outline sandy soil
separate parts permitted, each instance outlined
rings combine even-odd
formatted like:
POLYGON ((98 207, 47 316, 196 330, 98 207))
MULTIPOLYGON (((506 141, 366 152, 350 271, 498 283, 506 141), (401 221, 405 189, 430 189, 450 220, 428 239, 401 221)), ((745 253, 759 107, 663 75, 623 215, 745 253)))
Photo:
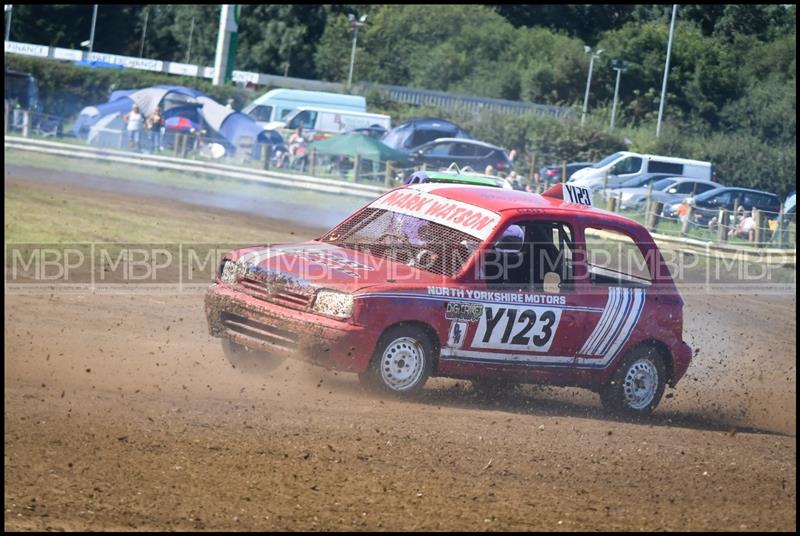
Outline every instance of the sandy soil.
MULTIPOLYGON (((362 392, 355 378, 293 362, 269 378, 247 377, 227 365, 218 340, 208 336, 199 292, 69 293, 56 291, 5 292, 4 492, 5 530, 772 530, 796 529, 796 310, 795 297, 725 296, 685 293, 687 342, 700 350, 685 379, 669 393, 649 423, 639 424, 612 419, 603 414, 595 395, 578 389, 529 388, 490 402, 476 397, 466 382, 432 379, 419 400, 405 401, 362 392)), ((170 206, 175 214, 197 212, 197 207, 149 199, 170 206)), ((285 230, 287 225, 264 220, 259 225, 285 230)))

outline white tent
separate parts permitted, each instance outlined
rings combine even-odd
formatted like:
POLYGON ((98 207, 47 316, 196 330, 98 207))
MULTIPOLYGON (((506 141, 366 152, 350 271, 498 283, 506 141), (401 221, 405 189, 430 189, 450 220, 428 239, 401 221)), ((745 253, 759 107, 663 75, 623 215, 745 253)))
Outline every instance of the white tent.
POLYGON ((122 113, 116 112, 103 117, 90 128, 87 140, 89 144, 100 147, 115 148, 125 148, 125 135, 126 126, 122 113))

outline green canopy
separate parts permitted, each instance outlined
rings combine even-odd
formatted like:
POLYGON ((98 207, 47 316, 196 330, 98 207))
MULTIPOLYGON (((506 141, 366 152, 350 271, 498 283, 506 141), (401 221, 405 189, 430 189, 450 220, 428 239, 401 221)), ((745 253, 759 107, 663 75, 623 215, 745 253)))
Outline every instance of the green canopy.
POLYGON ((311 151, 315 149, 317 154, 353 157, 357 155, 364 159, 375 161, 391 161, 406 165, 412 163, 406 154, 391 148, 375 138, 357 133, 346 133, 321 141, 310 143, 307 150, 311 151))

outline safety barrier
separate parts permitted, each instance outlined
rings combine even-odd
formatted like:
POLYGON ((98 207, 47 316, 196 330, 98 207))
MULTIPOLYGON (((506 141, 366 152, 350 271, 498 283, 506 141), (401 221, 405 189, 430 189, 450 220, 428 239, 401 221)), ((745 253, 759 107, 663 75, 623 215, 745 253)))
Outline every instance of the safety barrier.
POLYGON ((30 139, 13 136, 6 136, 4 142, 6 148, 68 157, 72 158, 121 163, 153 168, 203 174, 240 180, 245 180, 307 190, 356 196, 372 199, 385 192, 386 188, 298 174, 262 170, 212 162, 175 157, 135 153, 111 149, 100 149, 72 144, 30 139))

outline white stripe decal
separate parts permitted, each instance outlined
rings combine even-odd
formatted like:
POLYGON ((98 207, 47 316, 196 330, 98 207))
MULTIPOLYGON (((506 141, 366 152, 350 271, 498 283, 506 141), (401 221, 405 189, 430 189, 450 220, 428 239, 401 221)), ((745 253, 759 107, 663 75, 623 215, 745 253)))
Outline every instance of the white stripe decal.
POLYGON ((581 354, 591 354, 590 349, 594 346, 598 339, 600 333, 608 322, 613 318, 613 311, 615 307, 618 294, 616 292, 616 288, 610 287, 608 291, 609 295, 607 301, 604 312, 593 331, 579 352, 581 354))
POLYGON ((635 297, 633 311, 614 342, 604 354, 609 360, 613 358, 621 347, 626 343, 632 332, 633 327, 637 324, 644 305, 644 290, 637 289, 633 291, 635 297))
POLYGON ((588 349, 587 354, 592 355, 596 355, 600 346, 604 344, 609 334, 614 332, 621 320, 621 315, 627 302, 627 294, 622 288, 613 288, 615 299, 612 307, 609 311, 609 316, 608 320, 602 328, 598 331, 597 336, 592 346, 588 349))
POLYGON ((605 355, 607 352, 613 341, 618 335, 621 329, 625 324, 632 311, 633 311, 634 295, 629 289, 624 289, 625 301, 618 314, 618 320, 609 332, 602 343, 597 347, 593 353, 596 355, 605 355))

